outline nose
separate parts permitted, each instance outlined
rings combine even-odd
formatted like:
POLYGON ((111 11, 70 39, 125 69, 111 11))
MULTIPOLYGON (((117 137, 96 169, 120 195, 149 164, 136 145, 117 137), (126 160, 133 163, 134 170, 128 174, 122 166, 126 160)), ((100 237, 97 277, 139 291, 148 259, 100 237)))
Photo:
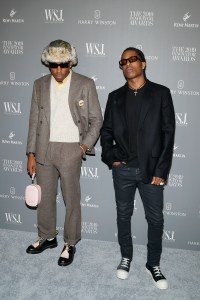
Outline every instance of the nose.
POLYGON ((57 71, 60 72, 61 70, 61 68, 58 64, 57 71))

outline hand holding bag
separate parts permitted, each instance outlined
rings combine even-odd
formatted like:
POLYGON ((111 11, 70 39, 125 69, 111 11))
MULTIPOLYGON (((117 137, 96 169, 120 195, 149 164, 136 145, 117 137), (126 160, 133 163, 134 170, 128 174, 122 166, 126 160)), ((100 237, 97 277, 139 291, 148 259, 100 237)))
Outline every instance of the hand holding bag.
POLYGON ((25 190, 25 200, 26 204, 30 207, 37 207, 38 205, 41 201, 41 187, 39 185, 35 184, 34 185, 35 174, 35 172, 32 176, 32 184, 27 186, 25 190))

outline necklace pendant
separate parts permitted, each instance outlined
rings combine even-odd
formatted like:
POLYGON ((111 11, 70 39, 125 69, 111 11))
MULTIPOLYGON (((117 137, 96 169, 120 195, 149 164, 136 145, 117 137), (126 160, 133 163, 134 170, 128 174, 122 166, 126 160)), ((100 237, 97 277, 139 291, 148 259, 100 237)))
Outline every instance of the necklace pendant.
POLYGON ((139 89, 140 90, 146 83, 146 81, 144 81, 144 82, 139 88, 135 89, 133 88, 129 85, 128 85, 130 89, 134 90, 135 97, 137 94, 139 89))

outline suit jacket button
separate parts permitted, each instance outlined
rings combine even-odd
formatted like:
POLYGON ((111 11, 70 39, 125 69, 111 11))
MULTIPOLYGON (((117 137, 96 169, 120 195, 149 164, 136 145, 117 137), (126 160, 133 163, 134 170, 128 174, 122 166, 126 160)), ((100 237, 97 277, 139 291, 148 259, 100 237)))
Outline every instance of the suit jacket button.
POLYGON ((40 136, 39 132, 37 135, 38 136, 40 136))
POLYGON ((40 121, 40 124, 42 124, 42 121, 40 121))
POLYGON ((78 120, 78 123, 80 123, 80 120, 78 120))
POLYGON ((43 109, 43 106, 41 106, 41 109, 43 109))
POLYGON ((80 136, 82 136, 82 133, 80 133, 80 136))

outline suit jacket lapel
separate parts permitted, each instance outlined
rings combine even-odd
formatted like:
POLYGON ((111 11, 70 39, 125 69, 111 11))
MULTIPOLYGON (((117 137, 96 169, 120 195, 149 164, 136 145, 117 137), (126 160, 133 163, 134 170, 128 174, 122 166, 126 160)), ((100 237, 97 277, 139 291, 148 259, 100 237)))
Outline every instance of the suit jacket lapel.
POLYGON ((125 127, 127 127, 126 116, 126 94, 127 88, 125 84, 120 90, 116 96, 116 101, 115 99, 117 106, 118 104, 118 112, 121 119, 125 127))
POLYGON ((44 82, 42 86, 43 91, 42 91, 41 95, 44 95, 42 101, 42 105, 44 108, 45 113, 47 120, 48 124, 50 124, 50 93, 51 87, 50 89, 51 83, 51 75, 50 75, 46 77, 44 82))
POLYGON ((144 97, 143 97, 141 109, 140 114, 138 127, 139 129, 142 125, 147 113, 151 106, 152 98, 153 100, 152 96, 152 92, 151 88, 150 83, 151 82, 147 81, 148 85, 144 93, 144 97))
POLYGON ((70 85, 68 101, 70 109, 71 114, 76 125, 76 117, 74 111, 74 99, 78 98, 77 97, 77 91, 80 87, 79 86, 79 80, 77 80, 77 77, 75 72, 72 72, 71 81, 70 85))

